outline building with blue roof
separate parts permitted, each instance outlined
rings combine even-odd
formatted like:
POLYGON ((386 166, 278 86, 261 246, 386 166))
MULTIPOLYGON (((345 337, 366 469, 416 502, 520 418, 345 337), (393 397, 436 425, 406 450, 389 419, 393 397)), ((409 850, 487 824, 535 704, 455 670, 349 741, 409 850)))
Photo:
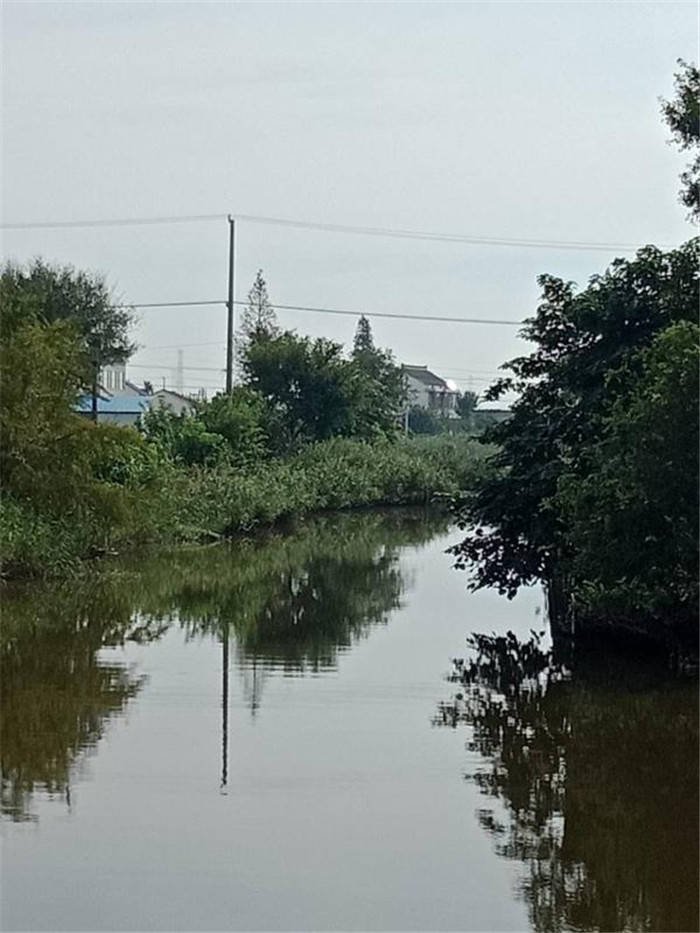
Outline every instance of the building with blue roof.
MULTIPOLYGON (((140 417, 149 407, 149 400, 146 396, 119 396, 106 397, 97 396, 97 421, 103 423, 113 423, 121 425, 136 425, 140 417)), ((76 407, 78 413, 88 417, 92 416, 92 396, 83 396, 79 401, 76 407)))

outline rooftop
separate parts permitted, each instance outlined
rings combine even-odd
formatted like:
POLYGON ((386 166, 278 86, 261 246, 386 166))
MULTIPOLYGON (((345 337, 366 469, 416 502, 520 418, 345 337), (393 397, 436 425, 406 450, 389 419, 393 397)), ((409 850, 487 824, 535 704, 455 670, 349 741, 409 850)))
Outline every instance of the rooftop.
MULTIPOLYGON (((141 398, 133 396, 116 396, 108 398, 97 397, 97 409, 98 413, 125 414, 140 414, 146 410, 148 406, 148 402, 145 398, 141 398)), ((76 406, 79 412, 88 413, 92 411, 92 400, 91 396, 83 396, 78 402, 76 406)))
POLYGON ((429 386, 438 387, 449 391, 450 387, 443 379, 432 372, 424 365, 418 366, 402 364, 402 369, 406 374, 412 378, 429 386))

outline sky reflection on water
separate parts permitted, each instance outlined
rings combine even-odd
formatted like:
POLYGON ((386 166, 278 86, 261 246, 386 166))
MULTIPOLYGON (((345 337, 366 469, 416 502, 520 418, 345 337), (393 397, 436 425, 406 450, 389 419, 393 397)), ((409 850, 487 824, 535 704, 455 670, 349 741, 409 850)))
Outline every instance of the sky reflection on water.
POLYGON ((185 550, 120 562, 98 579, 56 588, 36 588, 5 600, 2 640, 2 809, 5 825, 3 924, 15 929, 641 929, 697 929, 697 715, 694 686, 632 675, 586 670, 572 680, 560 679, 546 650, 522 649, 540 608, 540 593, 528 590, 512 604, 488 592, 469 596, 443 549, 453 539, 443 519, 421 513, 395 512, 323 517, 284 535, 273 533, 231 547, 185 550), (516 630, 515 665, 505 666, 487 652, 436 709, 448 656, 462 653, 467 632, 516 630))

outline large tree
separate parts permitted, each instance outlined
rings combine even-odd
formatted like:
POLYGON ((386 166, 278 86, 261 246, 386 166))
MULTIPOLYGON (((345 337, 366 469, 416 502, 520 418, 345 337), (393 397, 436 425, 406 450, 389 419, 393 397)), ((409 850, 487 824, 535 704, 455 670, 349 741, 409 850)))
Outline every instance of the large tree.
POLYGON ((78 398, 83 383, 90 377, 86 358, 80 347, 75 329, 69 322, 61 321, 46 325, 30 323, 18 328, 12 333, 3 328, 0 346, 0 480, 4 489, 23 496, 36 496, 48 486, 55 487, 58 480, 64 488, 67 471, 73 470, 71 440, 79 426, 78 417, 71 411, 78 398))
POLYGON ((471 426, 474 412, 478 404, 479 400, 478 394, 469 390, 467 390, 459 394, 456 404, 456 413, 471 426))
POLYGON ((391 352, 375 346, 369 320, 363 314, 359 319, 353 343, 352 360, 356 375, 356 392, 357 400, 355 420, 355 431, 359 436, 370 437, 381 434, 390 435, 396 431, 401 411, 406 399, 406 388, 403 373, 395 363, 391 352))
POLYGON ((522 335, 536 346, 530 355, 511 360, 505 367, 511 374, 499 380, 486 396, 493 400, 508 392, 518 393, 509 419, 488 430, 485 439, 499 445, 492 459, 493 475, 462 506, 460 518, 469 535, 454 549, 460 564, 474 563, 473 587, 492 585, 511 597, 521 585, 553 578, 572 563, 572 542, 556 500, 561 477, 579 469, 592 445, 597 442, 614 401, 634 392, 635 378, 644 360, 639 354, 669 325, 697 320, 700 238, 668 253, 646 246, 632 260, 616 260, 603 275, 593 277, 585 290, 551 276, 541 276, 542 299, 535 317, 527 321, 522 335))
POLYGON ((105 365, 126 360, 135 348, 128 334, 134 318, 133 310, 117 302, 102 276, 76 270, 69 266, 52 266, 37 258, 26 267, 10 263, 5 264, 0 275, 0 310, 3 343, 8 343, 23 326, 32 325, 48 326, 61 322, 67 322, 73 327, 78 345, 82 350, 89 365, 89 376, 84 385, 92 389, 94 415, 97 383, 99 371, 105 365))
POLYGON ((623 374, 626 390, 619 395, 611 385, 613 400, 600 423, 599 435, 559 478, 555 504, 562 517, 571 561, 572 577, 587 582, 583 596, 600 617, 605 614, 606 602, 635 613, 651 611, 670 624, 679 613, 688 618, 697 609, 698 591, 698 339, 700 331, 697 324, 682 320, 660 331, 649 346, 628 361, 623 371, 612 371, 608 381, 615 384, 623 374))
POLYGON ((686 170, 681 176, 682 187, 680 195, 681 202, 689 209, 691 219, 700 220, 700 72, 697 65, 678 59, 679 70, 675 77, 675 96, 671 101, 662 100, 662 114, 671 131, 674 141, 681 150, 688 150, 694 154, 686 170))
POLYGON ((325 339, 302 338, 290 332, 266 339, 252 341, 246 350, 242 364, 248 385, 259 392, 275 411, 282 416, 292 442, 315 441, 338 435, 349 435, 353 433, 357 387, 352 368, 343 357, 341 345, 325 339))

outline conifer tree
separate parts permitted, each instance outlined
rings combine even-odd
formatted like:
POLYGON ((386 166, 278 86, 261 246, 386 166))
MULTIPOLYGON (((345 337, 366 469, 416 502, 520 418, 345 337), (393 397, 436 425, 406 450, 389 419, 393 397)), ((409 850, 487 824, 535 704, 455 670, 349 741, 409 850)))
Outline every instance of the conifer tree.
POLYGON ((257 273, 255 280, 248 294, 248 303, 242 317, 241 330, 246 342, 263 338, 270 338, 278 335, 279 331, 276 314, 270 301, 267 289, 267 284, 260 269, 257 273))
POLYGON ((358 322, 354 338, 353 353, 353 358, 356 359, 364 354, 374 353, 375 349, 370 322, 364 315, 361 315, 358 322))

